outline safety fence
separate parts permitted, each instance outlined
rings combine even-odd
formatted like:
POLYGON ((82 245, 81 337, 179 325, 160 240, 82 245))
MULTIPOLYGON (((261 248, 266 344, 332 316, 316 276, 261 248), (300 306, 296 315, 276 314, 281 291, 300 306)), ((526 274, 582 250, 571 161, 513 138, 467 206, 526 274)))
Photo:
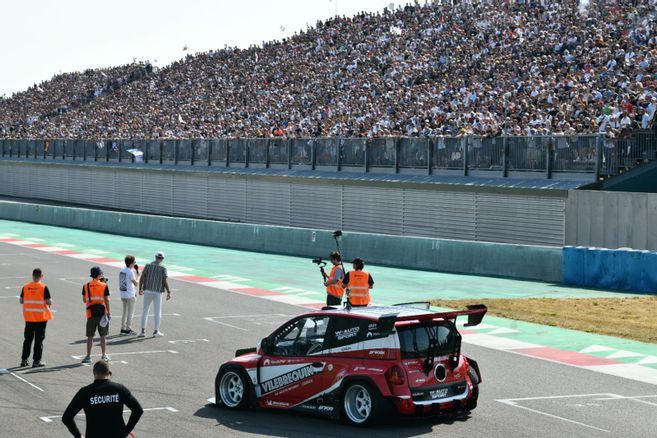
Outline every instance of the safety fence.
POLYGON ((653 131, 638 131, 621 138, 609 138, 603 135, 508 137, 400 137, 378 138, 278 138, 153 140, 68 140, 64 139, 32 140, 0 139, 1 157, 41 160, 66 160, 122 163, 169 164, 187 166, 211 166, 299 168, 304 169, 374 171, 396 173, 409 169, 428 174, 438 170, 467 175, 472 171, 498 172, 503 176, 508 176, 509 172, 540 172, 550 178, 559 173, 590 174, 595 177, 612 175, 643 162, 654 160, 657 154, 657 139, 653 131))

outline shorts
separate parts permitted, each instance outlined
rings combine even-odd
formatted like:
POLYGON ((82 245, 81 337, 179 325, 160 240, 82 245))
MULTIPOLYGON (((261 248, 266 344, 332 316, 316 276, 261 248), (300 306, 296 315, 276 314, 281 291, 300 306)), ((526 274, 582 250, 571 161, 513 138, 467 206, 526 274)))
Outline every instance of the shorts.
POLYGON ((97 317, 91 317, 87 319, 86 328, 86 337, 94 337, 97 328, 99 336, 104 337, 108 335, 109 329, 109 323, 104 327, 100 327, 100 323, 102 316, 97 317))

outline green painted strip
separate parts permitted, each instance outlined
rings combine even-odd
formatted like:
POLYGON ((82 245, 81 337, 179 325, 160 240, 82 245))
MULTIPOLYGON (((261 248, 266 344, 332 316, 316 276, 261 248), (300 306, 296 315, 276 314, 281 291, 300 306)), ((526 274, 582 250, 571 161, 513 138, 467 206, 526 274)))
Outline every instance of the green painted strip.
MULTIPOLYGON (((188 275, 197 275, 295 295, 302 295, 314 299, 324 299, 324 292, 319 271, 309 258, 259 253, 149 239, 120 236, 102 233, 0 220, 0 234, 20 239, 34 238, 43 239, 42 243, 53 245, 65 243, 68 249, 81 252, 105 251, 102 256, 121 260, 129 252, 144 261, 150 260, 155 252, 161 250, 166 253, 166 260, 170 268, 175 265, 188 275)), ((556 298, 573 297, 617 297, 619 293, 599 290, 565 287, 543 282, 535 282, 400 269, 380 266, 367 266, 376 282, 372 300, 382 304, 438 298, 455 299, 550 297, 556 298)), ((657 356, 657 345, 488 316, 485 323, 496 327, 476 330, 481 333, 490 333, 500 328, 509 329, 506 333, 493 333, 499 336, 572 351, 581 351, 592 346, 603 346, 611 350, 588 352, 604 358, 623 350, 639 353, 645 356, 614 358, 621 362, 636 363, 648 356, 657 356)), ((327 244, 322 255, 327 255, 334 248, 327 244)), ((657 364, 644 365, 657 368, 657 364)))

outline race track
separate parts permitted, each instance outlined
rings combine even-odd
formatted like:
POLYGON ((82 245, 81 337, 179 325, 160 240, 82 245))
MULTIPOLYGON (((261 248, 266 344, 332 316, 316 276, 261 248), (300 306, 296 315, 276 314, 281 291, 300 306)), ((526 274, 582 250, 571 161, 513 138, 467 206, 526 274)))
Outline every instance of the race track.
MULTIPOLYGON (((162 330, 166 336, 158 339, 118 337, 120 310, 118 294, 112 297, 113 315, 108 351, 111 356, 114 379, 130 388, 146 410, 135 432, 135 437, 278 436, 363 436, 363 431, 321 418, 265 411, 230 412, 210 406, 207 400, 213 396, 213 382, 219 363, 231 358, 237 348, 253 346, 286 319, 307 310, 300 307, 173 279, 173 300, 165 303, 162 330)), ((0 428, 2 436, 63 437, 69 434, 58 418, 78 388, 92 381, 91 368, 78 364, 85 347, 83 306, 80 296, 82 283, 87 280, 91 262, 0 242, 0 428), (37 265, 43 269, 53 296, 55 318, 48 325, 44 356, 48 366, 42 369, 19 369, 23 324, 17 294, 37 265)), ((469 417, 444 420, 436 419, 390 422, 367 432, 368 436, 408 437, 413 436, 516 437, 581 437, 604 436, 644 437, 653 435, 657 425, 657 386, 517 354, 465 343, 462 351, 479 362, 483 376, 479 406, 469 417)), ((116 288, 118 268, 103 266, 113 292, 116 288)), ((142 304, 138 301, 136 314, 140 314, 142 304)), ((83 417, 78 417, 78 424, 83 428, 83 417)))

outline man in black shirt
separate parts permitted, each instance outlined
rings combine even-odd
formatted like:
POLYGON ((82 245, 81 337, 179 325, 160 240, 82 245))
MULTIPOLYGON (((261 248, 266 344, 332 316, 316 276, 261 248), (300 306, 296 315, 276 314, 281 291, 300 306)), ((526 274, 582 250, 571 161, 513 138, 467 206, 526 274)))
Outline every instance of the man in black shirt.
POLYGON ((82 437, 74 419, 78 412, 84 408, 87 423, 85 434, 87 438, 124 438, 130 434, 143 414, 143 410, 139 403, 125 386, 110 381, 112 373, 107 362, 100 360, 93 365, 94 382, 90 385, 81 388, 67 407, 62 417, 62 420, 74 437, 82 437), (125 404, 132 412, 126 426, 123 416, 123 408, 125 404))

